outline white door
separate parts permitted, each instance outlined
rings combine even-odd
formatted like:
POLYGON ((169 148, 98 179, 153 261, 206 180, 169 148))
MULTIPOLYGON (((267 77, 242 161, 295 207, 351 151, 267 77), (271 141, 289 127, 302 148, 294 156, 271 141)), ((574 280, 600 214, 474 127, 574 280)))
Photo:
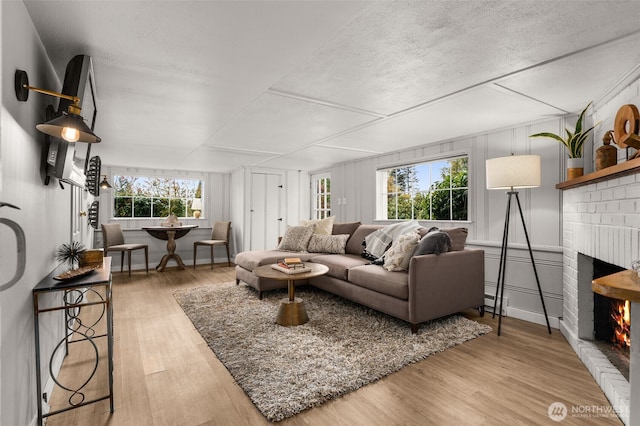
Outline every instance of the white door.
POLYGON ((282 184, 282 175, 278 174, 260 173, 252 173, 251 178, 251 200, 250 213, 251 217, 250 226, 250 250, 256 250, 273 249, 277 247, 278 243, 278 237, 282 235, 281 233, 284 220, 281 214, 282 184))
POLYGON ((70 241, 75 241, 84 245, 86 249, 92 249, 92 229, 89 225, 88 221, 89 193, 82 188, 74 185, 70 185, 71 195, 71 230, 70 241))

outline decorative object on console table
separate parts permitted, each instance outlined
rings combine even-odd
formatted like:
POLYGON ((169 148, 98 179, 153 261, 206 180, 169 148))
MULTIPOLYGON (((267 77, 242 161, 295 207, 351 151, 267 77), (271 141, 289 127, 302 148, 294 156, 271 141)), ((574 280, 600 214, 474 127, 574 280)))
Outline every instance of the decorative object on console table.
POLYGON ((598 171, 603 169, 609 167, 613 166, 617 164, 617 149, 615 146, 609 145, 613 139, 613 135, 612 137, 613 130, 608 130, 603 136, 603 145, 596 150, 595 163, 595 170, 598 171))
POLYGON ((64 262, 69 264, 72 269, 78 264, 82 255, 87 249, 81 243, 74 241, 68 244, 64 243, 59 246, 56 251, 56 259, 60 262, 64 262))
POLYGON ((638 135, 640 124, 640 114, 637 107, 631 103, 620 107, 615 117, 613 134, 614 142, 621 148, 627 148, 627 160, 639 157, 637 151, 633 156, 629 157, 629 147, 635 148, 636 150, 640 150, 640 138, 638 135))
POLYGON ((178 221, 177 216, 176 218, 175 214, 170 214, 165 222, 161 222, 161 226, 166 227, 181 227, 182 223, 178 221))
POLYGON ((507 189, 508 197, 503 234, 498 276, 493 313, 494 319, 498 301, 498 293, 500 293, 499 324, 497 333, 500 337, 502 314, 502 308, 505 283, 507 256, 511 204, 512 196, 515 196, 519 213, 521 219, 531 261, 549 333, 552 334, 533 254, 518 194, 514 189, 539 187, 541 183, 540 155, 512 155, 507 157, 501 157, 486 160, 486 169, 487 189, 507 189))
POLYGON ((201 198, 194 198, 192 202, 192 204, 191 208, 193 211, 193 217, 197 219, 198 218, 200 218, 201 214, 202 206, 202 202, 201 198))
POLYGON ((584 116, 587 110, 592 103, 590 102, 581 113, 576 123, 574 133, 565 128, 567 136, 563 138, 553 133, 545 132, 530 135, 530 137, 541 137, 550 138, 558 141, 564 145, 569 152, 569 160, 567 164, 567 179, 570 180, 582 176, 584 172, 584 167, 582 159, 584 144, 588 137, 590 132, 598 125, 596 124, 587 130, 583 130, 583 124, 584 116))

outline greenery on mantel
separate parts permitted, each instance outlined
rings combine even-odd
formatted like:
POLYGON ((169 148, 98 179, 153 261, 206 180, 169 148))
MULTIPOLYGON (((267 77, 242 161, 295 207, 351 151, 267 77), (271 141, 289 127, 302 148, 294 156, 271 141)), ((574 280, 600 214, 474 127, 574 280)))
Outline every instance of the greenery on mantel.
POLYGON ((575 129, 574 133, 565 128, 566 138, 562 138, 561 136, 548 132, 544 132, 531 135, 530 137, 544 137, 554 139, 560 142, 567 148, 570 158, 582 158, 584 144, 589 134, 599 123, 594 124, 591 128, 583 131, 583 122, 584 116, 588 108, 591 106, 592 102, 590 102, 581 113, 576 123, 575 129))

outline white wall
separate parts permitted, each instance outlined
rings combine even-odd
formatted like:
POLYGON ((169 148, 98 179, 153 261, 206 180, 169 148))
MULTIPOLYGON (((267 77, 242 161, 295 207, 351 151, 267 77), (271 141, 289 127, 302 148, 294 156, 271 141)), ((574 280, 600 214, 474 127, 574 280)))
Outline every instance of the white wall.
MULTIPOLYGON (((469 220, 465 222, 439 222, 421 221, 426 226, 451 227, 464 226, 469 228, 468 245, 485 249, 485 293, 495 294, 498 267, 507 199, 504 191, 486 191, 485 159, 515 154, 539 154, 542 158, 542 187, 534 189, 521 190, 519 194, 549 316, 553 317, 552 326, 558 326, 557 318, 562 315, 561 193, 554 186, 565 179, 563 146, 552 140, 528 138, 528 135, 543 131, 558 133, 575 124, 575 116, 534 123, 429 145, 337 165, 331 169, 332 198, 347 201, 332 205, 332 214, 336 214, 338 222, 359 221, 363 223, 383 223, 376 220, 375 175, 377 169, 409 162, 425 161, 459 153, 467 153, 469 157, 469 220)), ((521 222, 516 209, 512 209, 505 296, 509 298, 508 314, 535 322, 544 323, 543 312, 521 222)))
MULTIPOLYGON (((35 360, 31 289, 56 266, 54 253, 57 246, 68 241, 70 233, 70 190, 62 190, 55 184, 44 186, 40 173, 41 155, 45 137, 35 129, 35 124, 44 121, 44 106, 56 102, 53 98, 31 92, 27 102, 17 101, 13 87, 15 69, 27 70, 31 85, 57 90, 61 89, 61 82, 54 72, 22 2, 4 0, 0 3, 1 15, 2 65, 0 72, 2 84, 2 108, 0 112, 0 200, 21 206, 21 211, 5 208, 0 209, 0 214, 20 224, 25 229, 27 262, 25 275, 13 288, 0 293, 0 339, 1 343, 0 366, 2 377, 0 384, 0 425, 29 425, 36 417, 35 360)), ((13 275, 15 261, 15 238, 8 228, 0 226, 0 276, 13 275)), ((50 313, 42 330, 43 356, 47 359, 53 345, 62 338, 62 320, 50 313)), ((69 52, 70 59, 75 52, 69 52)))

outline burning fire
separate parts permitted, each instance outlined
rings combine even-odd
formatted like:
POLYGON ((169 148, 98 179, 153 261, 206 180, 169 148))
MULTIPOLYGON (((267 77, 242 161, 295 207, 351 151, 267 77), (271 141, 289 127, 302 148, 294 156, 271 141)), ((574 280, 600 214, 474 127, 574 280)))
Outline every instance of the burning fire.
POLYGON ((630 349, 630 303, 627 299, 626 301, 618 301, 613 304, 611 317, 614 323, 615 330, 614 331, 614 336, 612 340, 619 348, 630 349))

